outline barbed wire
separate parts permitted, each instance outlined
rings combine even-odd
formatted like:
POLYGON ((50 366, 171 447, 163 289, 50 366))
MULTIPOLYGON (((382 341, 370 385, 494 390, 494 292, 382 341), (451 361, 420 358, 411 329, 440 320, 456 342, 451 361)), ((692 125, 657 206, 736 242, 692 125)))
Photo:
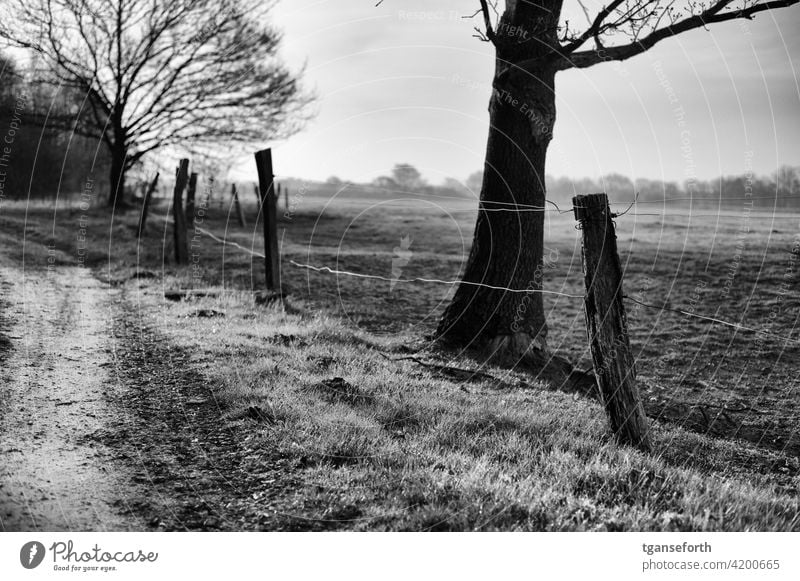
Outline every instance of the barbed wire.
POLYGON ((580 295, 540 289, 516 289, 464 280, 447 280, 424 278, 419 277, 410 279, 393 278, 369 274, 357 273, 335 269, 325 266, 320 267, 308 264, 299 263, 293 260, 287 261, 294 266, 315 271, 352 277, 378 280, 395 283, 429 283, 451 285, 464 285, 503 291, 513 293, 544 294, 562 296, 570 298, 583 299, 585 295, 580 295))
POLYGON ((772 337, 790 343, 800 344, 800 339, 795 339, 770 332, 765 330, 747 326, 737 322, 732 322, 709 316, 664 306, 659 306, 646 303, 624 294, 624 299, 644 307, 660 311, 667 311, 677 313, 686 316, 720 324, 739 330, 752 332, 772 337))
MULTIPOLYGON (((362 279, 380 280, 384 282, 409 284, 418 283, 443 284, 451 286, 460 285, 465 285, 512 293, 537 294, 550 295, 575 299, 586 299, 585 294, 577 294, 541 289, 517 289, 463 280, 448 280, 418 277, 405 279, 388 277, 380 275, 361 273, 302 263, 290 259, 281 262, 299 268, 316 272, 362 279)), ((649 304, 627 295, 623 295, 623 299, 653 310, 673 312, 684 316, 718 324, 738 330, 751 332, 774 338, 787 343, 800 344, 800 339, 796 339, 753 327, 747 326, 740 323, 669 307, 649 304)), ((225 245, 233 246, 253 256, 260 258, 265 258, 264 254, 247 248, 235 242, 220 238, 204 228, 195 226, 195 230, 225 245)))

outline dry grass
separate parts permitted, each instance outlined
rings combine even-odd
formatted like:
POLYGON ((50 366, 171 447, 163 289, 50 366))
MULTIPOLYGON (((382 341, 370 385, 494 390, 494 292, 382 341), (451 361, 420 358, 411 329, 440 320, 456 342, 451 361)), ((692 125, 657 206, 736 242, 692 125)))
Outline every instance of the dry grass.
MULTIPOLYGON (((310 519, 331 528, 386 530, 798 530, 797 391, 792 361, 798 347, 661 311, 631 307, 629 314, 640 381, 654 425, 655 454, 648 456, 610 443, 603 411, 596 403, 561 391, 521 371, 483 367, 484 376, 454 377, 403 358, 413 346, 424 360, 464 368, 477 366, 467 356, 446 357, 426 350, 426 340, 452 289, 443 285, 399 285, 285 268, 285 281, 293 291, 286 309, 254 305, 251 290, 259 288, 264 275, 260 260, 232 247, 198 238, 196 270, 170 264, 170 236, 156 210, 145 244, 136 246, 132 214, 111 219, 100 209, 88 217, 86 264, 123 289, 128 306, 193 354, 192 365, 201 370, 220 405, 224 422, 249 432, 249 445, 262 445, 292 460, 305 485, 291 508, 291 519, 310 519), (164 289, 193 286, 219 291, 219 296, 182 303, 164 301, 164 289)), ((740 217, 699 220, 630 216, 618 219, 620 249, 626 269, 626 291, 646 302, 707 313, 788 336, 794 332, 800 299, 795 285, 782 295, 776 294, 786 276, 797 221, 779 220, 785 227, 752 220, 743 251, 737 250, 740 217), (725 277, 735 254, 742 255, 732 288, 725 292, 725 277)), ((304 199, 293 221, 285 223, 283 258, 391 277, 393 251, 402 236, 411 235, 413 255, 401 275, 456 279, 468 247, 474 215, 472 204, 448 201, 446 210, 424 203, 349 200, 326 207, 321 200, 304 199)), ((25 234, 29 261, 42 264, 41 246, 55 239, 58 261, 74 262, 81 209, 5 207, 0 217, 5 245, 25 234)), ((547 285, 574 294, 582 289, 577 233, 569 216, 557 216, 549 223, 548 247, 559 251, 547 285)), ((588 367, 580 302, 548 298, 552 347, 588 367)), ((261 250, 259 225, 244 230, 225 222, 226 209, 212 208, 204 226, 244 246, 261 250)))

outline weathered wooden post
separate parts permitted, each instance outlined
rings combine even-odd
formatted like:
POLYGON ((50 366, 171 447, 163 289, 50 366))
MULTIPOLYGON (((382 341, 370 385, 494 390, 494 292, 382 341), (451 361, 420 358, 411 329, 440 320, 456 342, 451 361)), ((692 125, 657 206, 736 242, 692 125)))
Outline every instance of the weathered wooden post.
POLYGON ((245 219, 242 208, 240 202, 237 189, 236 184, 232 184, 231 189, 231 194, 233 198, 237 215, 238 220, 240 227, 246 227, 245 219))
POLYGON ((587 332, 596 378, 612 429, 618 442, 622 444, 632 445, 644 450, 650 450, 647 420, 635 382, 635 362, 631 351, 625 311, 623 303, 622 271, 617 250, 615 230, 606 194, 577 195, 573 199, 574 212, 583 233, 582 259, 586 290, 585 303, 585 313, 587 332))
POLYGON ((259 182, 259 190, 263 214, 266 281, 267 290, 276 293, 281 294, 280 271, 277 232, 277 212, 276 197, 274 189, 274 178, 271 154, 271 149, 265 149, 255 153, 259 182))
POLYGON ((188 185, 186 207, 185 211, 186 217, 187 227, 191 228, 194 224, 195 208, 195 199, 198 176, 197 172, 192 172, 189 179, 188 185))
POLYGON ((288 216, 289 212, 289 189, 287 185, 284 189, 284 198, 285 212, 288 216))
POLYGON ((176 179, 173 194, 173 224, 175 255, 176 264, 186 264, 188 261, 188 248, 186 218, 182 203, 182 194, 188 182, 188 173, 189 159, 181 159, 180 164, 176 171, 176 179))
POLYGON ((137 232, 137 238, 141 238, 144 232, 149 209, 150 202, 158 184, 158 181, 160 173, 158 171, 145 192, 141 214, 137 232))

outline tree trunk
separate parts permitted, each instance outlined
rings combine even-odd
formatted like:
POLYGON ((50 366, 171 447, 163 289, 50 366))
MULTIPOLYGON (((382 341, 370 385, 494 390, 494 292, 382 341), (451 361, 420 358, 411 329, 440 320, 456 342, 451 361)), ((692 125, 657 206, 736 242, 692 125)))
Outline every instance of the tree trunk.
POLYGON ((437 337, 446 344, 462 348, 476 348, 487 352, 490 357, 514 364, 523 360, 542 368, 550 359, 547 349, 547 331, 542 294, 509 292, 501 288, 537 291, 542 289, 545 188, 545 160, 555 121, 554 69, 545 66, 530 73, 520 71, 509 64, 535 57, 536 42, 520 43, 517 38, 505 38, 499 33, 520 25, 527 31, 552 29, 545 24, 554 14, 538 12, 534 4, 515 3, 515 7, 506 10, 496 33, 497 61, 492 94, 489 106, 490 124, 479 210, 472 247, 462 282, 438 326, 437 337), (501 287, 494 289, 477 285, 501 287))
POLYGON ((126 151, 124 147, 115 145, 111 147, 111 159, 109 179, 109 186, 110 190, 108 206, 118 210, 124 202, 124 193, 126 173, 126 151))

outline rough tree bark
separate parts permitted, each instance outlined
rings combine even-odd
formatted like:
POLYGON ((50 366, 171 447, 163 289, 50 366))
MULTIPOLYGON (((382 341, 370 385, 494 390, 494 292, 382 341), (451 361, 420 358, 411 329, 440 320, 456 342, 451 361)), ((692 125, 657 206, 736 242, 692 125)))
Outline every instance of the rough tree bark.
POLYGON ((479 210, 472 247, 462 282, 439 324, 437 335, 442 342, 462 347, 472 347, 487 351, 491 357, 542 365, 550 359, 547 350, 547 330, 542 295, 538 293, 515 293, 478 286, 474 283, 504 288, 542 290, 544 211, 516 212, 516 206, 543 208, 545 204, 545 161, 556 117, 554 86, 556 68, 545 63, 541 68, 523 72, 514 68, 514 63, 535 59, 546 46, 536 42, 520 42, 514 30, 539 31, 542 36, 552 35, 552 42, 557 42, 555 35, 559 10, 550 10, 528 3, 518 3, 514 9, 506 10, 494 34, 497 56, 492 96, 489 104, 490 124, 479 210))

